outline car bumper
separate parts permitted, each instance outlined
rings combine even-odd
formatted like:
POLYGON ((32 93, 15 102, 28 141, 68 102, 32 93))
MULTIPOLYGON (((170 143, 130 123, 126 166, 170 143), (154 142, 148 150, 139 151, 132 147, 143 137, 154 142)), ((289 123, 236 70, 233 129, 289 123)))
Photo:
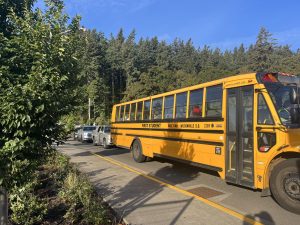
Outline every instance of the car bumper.
POLYGON ((92 141, 92 137, 83 137, 83 139, 81 140, 86 141, 92 141))

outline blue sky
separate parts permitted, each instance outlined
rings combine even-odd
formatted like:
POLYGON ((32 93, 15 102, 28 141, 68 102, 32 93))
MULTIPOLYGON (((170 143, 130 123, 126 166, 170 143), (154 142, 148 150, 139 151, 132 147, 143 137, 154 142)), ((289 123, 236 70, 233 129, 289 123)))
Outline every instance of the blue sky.
POLYGON ((275 0, 197 0, 186 0, 184 1, 174 0, 71 0, 65 0, 66 8, 67 13, 73 16, 77 14, 82 15, 82 25, 88 28, 94 28, 102 32, 107 36, 111 33, 116 34, 120 28, 124 29, 126 36, 134 29, 136 30, 137 38, 157 36, 161 40, 172 41, 177 37, 184 40, 192 39, 195 46, 200 47, 206 44, 213 47, 218 47, 222 49, 230 49, 243 43, 247 45, 254 42, 260 27, 264 26, 273 34, 279 44, 288 44, 295 50, 300 48, 300 0, 287 0, 283 1, 275 0))

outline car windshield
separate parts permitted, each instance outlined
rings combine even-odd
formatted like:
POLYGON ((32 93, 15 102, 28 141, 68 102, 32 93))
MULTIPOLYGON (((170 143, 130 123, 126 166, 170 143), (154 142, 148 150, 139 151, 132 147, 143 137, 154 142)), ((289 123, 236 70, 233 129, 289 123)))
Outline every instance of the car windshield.
POLYGON ((109 133, 110 131, 110 127, 105 127, 104 129, 104 133, 109 133))
POLYGON ((284 125, 288 125, 292 124, 291 115, 290 110, 291 112, 291 109, 294 105, 292 103, 290 99, 290 94, 291 90, 296 86, 288 85, 284 85, 280 83, 269 83, 265 84, 268 91, 276 108, 276 109, 281 120, 284 125))
POLYGON ((83 131, 92 131, 96 129, 96 127, 92 126, 90 127, 85 127, 84 126, 83 131))

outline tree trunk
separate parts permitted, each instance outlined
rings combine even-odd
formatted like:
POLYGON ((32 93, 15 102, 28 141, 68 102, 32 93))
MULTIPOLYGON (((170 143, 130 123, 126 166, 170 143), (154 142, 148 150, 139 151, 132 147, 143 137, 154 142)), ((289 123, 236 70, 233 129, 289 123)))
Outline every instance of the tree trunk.
POLYGON ((0 225, 7 225, 8 223, 8 202, 7 193, 5 189, 1 187, 0 188, 0 225))

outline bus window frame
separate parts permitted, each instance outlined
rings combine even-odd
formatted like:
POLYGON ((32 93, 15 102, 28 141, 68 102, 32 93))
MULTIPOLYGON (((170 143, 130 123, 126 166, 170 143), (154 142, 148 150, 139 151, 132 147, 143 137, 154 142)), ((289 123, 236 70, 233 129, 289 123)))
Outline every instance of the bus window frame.
POLYGON ((119 121, 124 121, 125 113, 125 105, 121 105, 120 108, 120 114, 119 121), (122 107, 123 109, 123 114, 122 111, 122 107), (122 114, 122 119, 121 117, 122 114))
MULTIPOLYGON (((189 90, 188 100, 187 111, 187 117, 185 118, 190 119, 199 119, 203 118, 203 108, 204 104, 203 106, 204 94, 204 88, 196 88, 198 89, 189 90), (201 109, 201 113, 200 117, 191 117, 190 114, 190 109, 191 97, 191 93, 195 91, 202 91, 202 96, 201 109)), ((195 106, 195 105, 196 104, 192 105, 195 106)))
POLYGON ((163 111, 163 102, 164 98, 162 97, 159 97, 151 99, 151 120, 157 121, 155 120, 161 120, 163 117, 163 113, 162 115, 163 111), (152 118, 153 116, 153 104, 155 101, 156 100, 161 100, 161 107, 160 118, 152 118))
POLYGON ((218 83, 220 84, 216 84, 209 86, 205 87, 205 98, 202 98, 205 100, 204 111, 205 111, 204 116, 202 112, 203 117, 205 117, 209 119, 210 118, 223 118, 223 114, 224 100, 224 88, 223 83, 218 83), (215 115, 213 116, 207 116, 207 99, 208 89, 215 87, 217 87, 220 86, 221 88, 221 93, 222 95, 220 99, 221 99, 221 111, 220 115, 216 116, 215 115))
MULTIPOLYGON (((257 125, 262 126, 274 126, 275 124, 275 119, 273 115, 270 107, 263 93, 258 93, 257 98, 257 125), (259 123, 259 97, 262 96, 262 100, 263 100, 268 110, 268 112, 270 115, 270 117, 272 121, 272 123, 270 124, 259 123)), ((274 104, 273 101, 272 104, 274 104)), ((276 109, 275 112, 277 112, 276 109)))
POLYGON ((144 105, 143 101, 140 101, 136 102, 136 111, 135 120, 138 121, 142 121, 143 119, 143 105, 144 105), (139 103, 141 103, 141 104, 140 119, 137 119, 139 111, 138 112, 139 103))
MULTIPOLYGON (((174 110, 175 104, 176 94, 172 94, 164 96, 163 101, 163 109, 162 120, 173 120, 174 118, 174 110), (171 97, 172 95, 173 99, 172 112, 172 117, 170 118, 165 118, 165 100, 167 97, 171 97)), ((168 109, 171 108, 170 106, 168 109)))
POLYGON ((130 114, 129 121, 136 121, 137 106, 137 102, 133 102, 135 103, 131 103, 130 106, 130 114), (134 114, 134 117, 133 118, 131 117, 132 113, 132 105, 136 105, 135 106, 134 112, 135 110, 134 114))
POLYGON ((115 119, 115 121, 120 121, 120 106, 116 106, 115 119))
POLYGON ((143 103, 143 119, 141 120, 146 121, 150 121, 151 119, 151 99, 147 99, 149 100, 144 100, 143 103), (149 102, 149 114, 148 119, 146 119, 144 118, 145 108, 145 103, 148 102, 149 102))
POLYGON ((130 103, 126 104, 125 105, 124 120, 122 121, 130 121, 130 117, 131 105, 130 103), (128 113, 127 110, 127 106, 128 108, 128 113), (127 114, 127 118, 126 116, 127 114))
POLYGON ((187 107, 188 91, 186 91, 182 92, 176 93, 175 110, 175 117, 173 117, 175 120, 178 119, 176 120, 180 119, 178 120, 182 119, 186 119, 187 115, 187 107), (185 94, 186 98, 185 96, 185 105, 179 106, 180 107, 184 108, 185 106, 185 115, 182 117, 177 117, 177 95, 183 95, 181 94, 185 94))

